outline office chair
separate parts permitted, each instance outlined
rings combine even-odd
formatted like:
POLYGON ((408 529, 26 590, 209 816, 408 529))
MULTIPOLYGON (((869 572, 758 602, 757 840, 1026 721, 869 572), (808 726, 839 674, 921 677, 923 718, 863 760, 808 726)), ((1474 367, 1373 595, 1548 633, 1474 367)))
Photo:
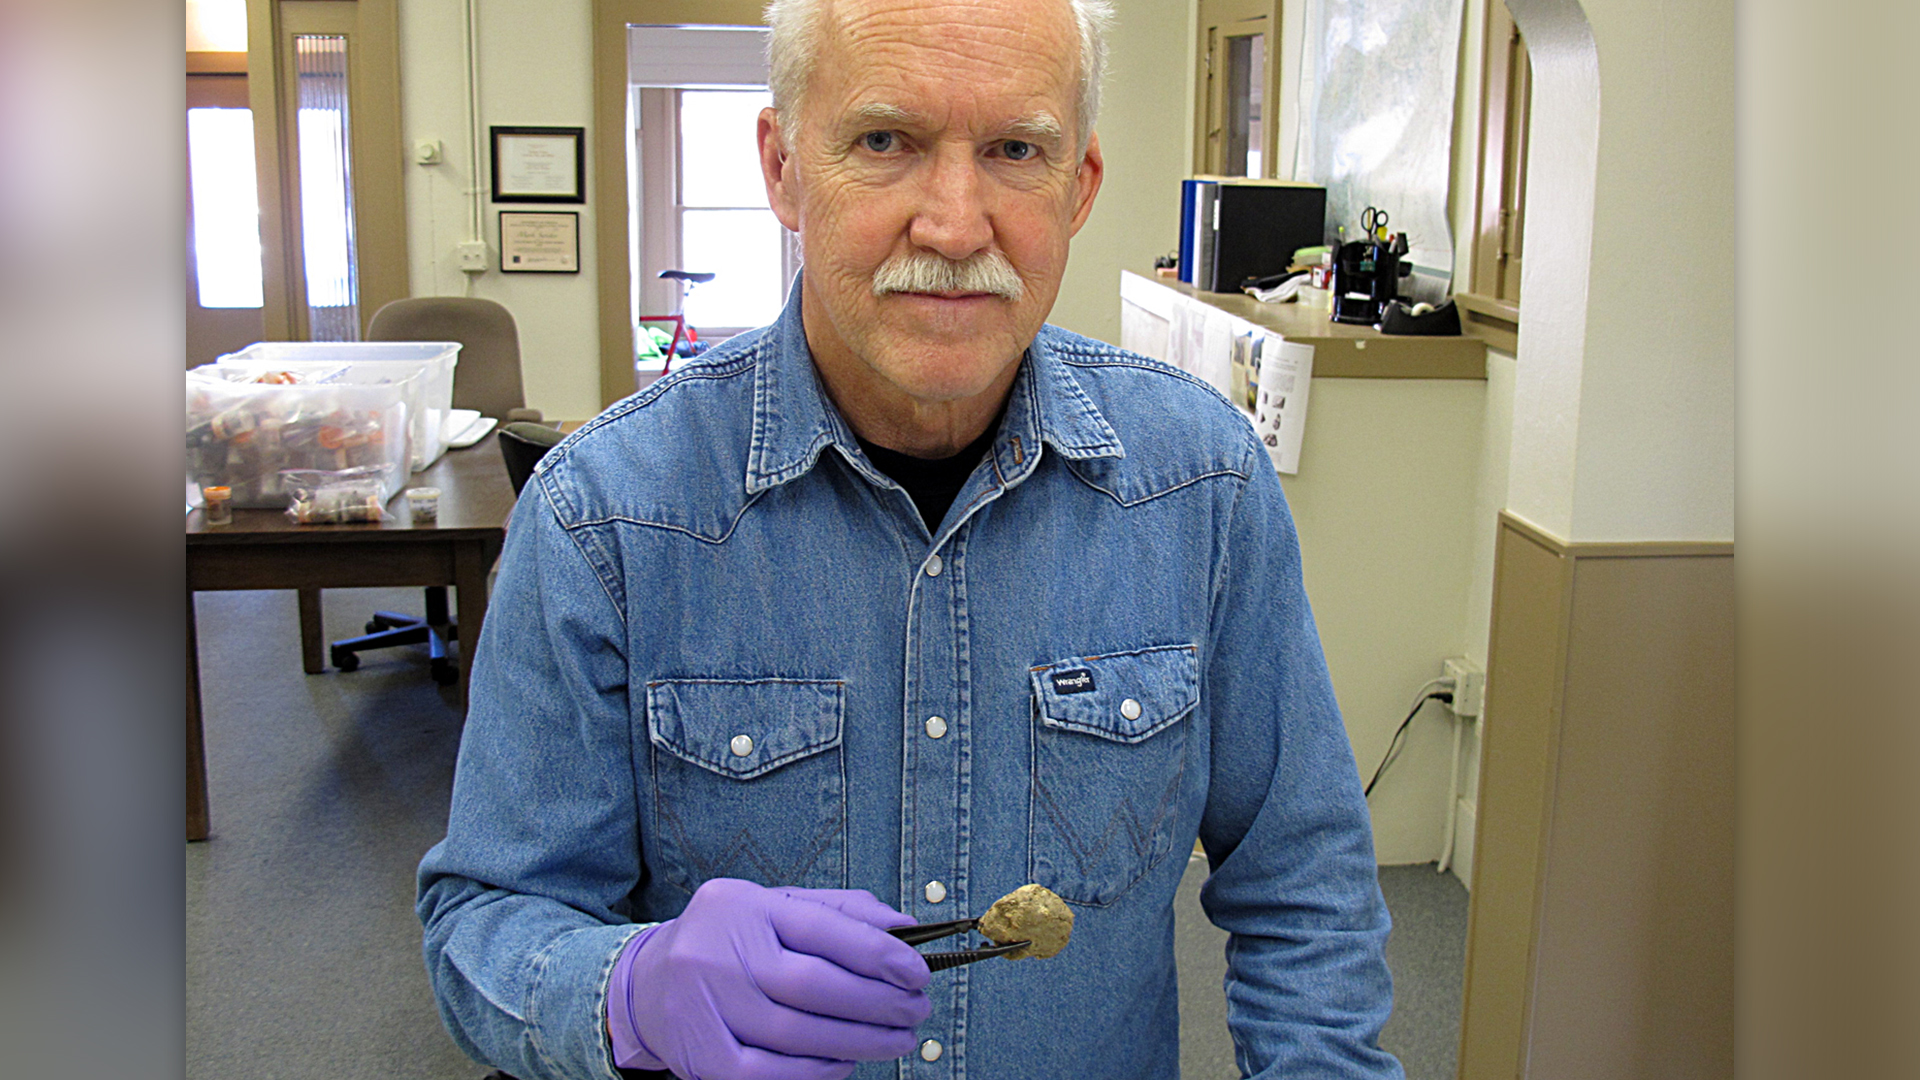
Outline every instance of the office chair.
POLYGON ((531 475, 533 469, 542 456, 565 436, 558 430, 541 424, 526 422, 514 422, 506 425, 500 429, 498 441, 514 492, 518 495, 531 475))
POLYGON ((376 311, 368 327, 367 341, 455 341, 462 345, 456 369, 451 408, 475 410, 502 423, 543 420, 540 410, 526 408, 516 322, 507 308, 491 300, 462 297, 415 297, 388 302, 376 311))
MULTIPOLYGON (((460 297, 421 297, 392 301, 376 311, 368 327, 368 341, 455 341, 462 345, 455 373, 451 407, 474 410, 505 423, 525 423, 536 427, 543 418, 539 410, 525 408, 517 327, 509 309, 491 300, 460 297)), ((424 617, 378 610, 366 624, 363 636, 331 642, 329 653, 332 664, 345 673, 359 667, 359 653, 367 650, 417 644, 428 645, 432 676, 440 685, 452 685, 458 672, 447 653, 447 642, 458 638, 457 628, 450 619, 446 586, 426 587, 424 617)))

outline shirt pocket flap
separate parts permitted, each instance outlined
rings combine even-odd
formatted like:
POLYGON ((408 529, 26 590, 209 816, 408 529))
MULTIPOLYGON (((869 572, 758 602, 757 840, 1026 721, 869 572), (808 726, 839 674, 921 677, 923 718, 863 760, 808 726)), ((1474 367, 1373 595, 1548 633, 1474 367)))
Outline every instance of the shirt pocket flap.
POLYGON ((651 741, 666 752, 723 777, 741 780, 754 778, 800 759, 841 745, 845 684, 834 680, 761 679, 757 680, 675 680, 648 683, 646 694, 651 741))
POLYGON ((1199 685, 1196 647, 1179 644, 1098 656, 1072 657, 1031 669, 1031 678, 1040 716, 1046 727, 1084 733, 1127 744, 1142 742, 1191 712, 1197 706, 1199 685))

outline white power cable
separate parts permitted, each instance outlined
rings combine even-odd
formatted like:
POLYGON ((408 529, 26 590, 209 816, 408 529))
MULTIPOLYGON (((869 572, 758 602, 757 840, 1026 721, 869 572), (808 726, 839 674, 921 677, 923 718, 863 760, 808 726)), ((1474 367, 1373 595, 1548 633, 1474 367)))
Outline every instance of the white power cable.
POLYGON ((1436 689, 1444 689, 1451 692, 1456 689, 1454 677, 1449 676, 1442 676, 1430 680, 1417 691, 1410 703, 1409 710, 1418 707, 1427 694, 1436 689))
MULTIPOLYGON (((466 192, 469 206, 468 223, 468 242, 482 242, 484 238, 484 219, 483 206, 485 189, 481 177, 482 154, 481 141, 478 34, 478 0, 465 0, 465 46, 469 181, 466 192)), ((473 296, 475 274, 463 271, 463 296, 473 296)))
POLYGON ((467 87, 467 115, 469 130, 469 240, 477 241, 483 239, 483 184, 481 178, 482 153, 481 149, 482 135, 479 106, 479 51, 478 0, 465 0, 466 35, 465 40, 467 87))
POLYGON ((1441 853, 1436 864, 1437 873, 1445 874, 1450 868, 1457 841, 1459 788, 1460 782, 1460 757, 1462 745, 1462 734, 1465 724, 1463 718, 1449 710, 1452 716, 1453 733, 1449 791, 1446 807, 1445 829, 1441 853))

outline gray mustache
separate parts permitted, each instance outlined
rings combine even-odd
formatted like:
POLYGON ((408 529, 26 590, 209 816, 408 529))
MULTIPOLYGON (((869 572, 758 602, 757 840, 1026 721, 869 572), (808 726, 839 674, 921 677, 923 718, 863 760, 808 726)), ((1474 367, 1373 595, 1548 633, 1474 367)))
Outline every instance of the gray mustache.
POLYGON ((937 293, 944 292, 990 293, 1015 302, 1024 294, 1024 284, 1005 256, 995 251, 987 251, 956 261, 928 251, 917 251, 889 258, 873 275, 873 295, 880 296, 895 292, 937 293))

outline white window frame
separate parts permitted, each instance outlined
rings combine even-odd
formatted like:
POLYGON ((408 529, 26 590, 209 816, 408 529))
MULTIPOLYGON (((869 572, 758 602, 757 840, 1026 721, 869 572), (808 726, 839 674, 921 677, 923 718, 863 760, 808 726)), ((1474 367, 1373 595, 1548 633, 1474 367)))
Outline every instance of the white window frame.
MULTIPOLYGON (((675 282, 657 277, 663 269, 704 270, 683 265, 682 222, 685 210, 679 117, 682 88, 634 87, 632 113, 635 119, 634 148, 638 181, 634 195, 639 240, 636 246, 638 316, 652 316, 680 311, 679 287, 675 282)), ((790 282, 800 265, 800 251, 796 235, 783 230, 781 280, 790 282)), ((697 331, 703 341, 718 341, 755 327, 747 326, 697 326, 697 331)), ((738 86, 722 92, 764 90, 764 87, 738 86)), ((726 207, 700 206, 697 210, 730 209, 726 207)))

